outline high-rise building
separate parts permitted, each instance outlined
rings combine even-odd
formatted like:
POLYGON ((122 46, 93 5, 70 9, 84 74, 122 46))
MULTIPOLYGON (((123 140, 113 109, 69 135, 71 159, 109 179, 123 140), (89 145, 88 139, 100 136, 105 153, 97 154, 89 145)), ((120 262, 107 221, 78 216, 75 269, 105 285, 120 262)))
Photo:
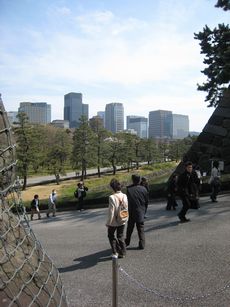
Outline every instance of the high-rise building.
POLYGON ((16 111, 9 111, 8 113, 7 111, 7 116, 9 120, 10 124, 12 124, 18 121, 17 116, 18 112, 16 111))
POLYGON ((171 139, 172 137, 172 111, 158 110, 157 111, 153 111, 149 112, 149 138, 164 139, 171 139))
POLYGON ((124 108, 122 103, 109 103, 111 104, 106 104, 105 113, 105 128, 110 131, 114 133, 125 130, 124 129, 124 108))
POLYGON ((22 112, 26 114, 28 116, 29 120, 30 123, 41 124, 47 124, 51 122, 51 105, 46 103, 47 102, 33 102, 35 103, 29 102, 21 102, 19 107, 18 112, 22 112))
POLYGON ((136 131, 137 135, 141 138, 147 138, 148 136, 148 128, 147 130, 148 123, 148 119, 142 116, 127 116, 126 119, 126 128, 127 130, 132 129, 136 131))
POLYGON ((189 117, 186 115, 177 114, 173 114, 173 139, 182 139, 188 136, 189 132, 189 117))
POLYGON ((105 111, 99 111, 98 110, 97 115, 103 119, 103 127, 105 127, 105 111))
POLYGON ((83 104, 82 101, 82 94, 80 93, 74 93, 72 92, 65 95, 64 96, 64 120, 68 120, 70 128, 78 128, 80 124, 80 119, 83 115, 86 116, 86 117, 88 121, 88 104, 83 104))

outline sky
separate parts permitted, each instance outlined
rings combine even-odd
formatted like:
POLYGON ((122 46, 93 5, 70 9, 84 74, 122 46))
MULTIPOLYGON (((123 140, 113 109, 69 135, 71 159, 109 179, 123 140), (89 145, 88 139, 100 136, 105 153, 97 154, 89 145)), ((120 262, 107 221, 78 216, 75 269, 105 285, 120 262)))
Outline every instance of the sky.
POLYGON ((200 54, 199 41, 194 39, 194 33, 201 31, 206 24, 212 29, 220 23, 229 23, 229 14, 221 9, 215 8, 216 0, 71 0, 0 0, 0 91, 6 111, 17 111, 20 103, 24 101, 35 102, 46 102, 51 105, 52 120, 63 119, 64 95, 70 92, 83 93, 83 103, 89 104, 89 117, 96 115, 97 111, 104 111, 106 104, 113 102, 123 102, 125 115, 136 115, 148 117, 149 111, 160 110, 169 110, 176 114, 189 115, 190 131, 201 132, 214 110, 207 107, 205 100, 206 93, 197 91, 197 84, 206 81, 205 77, 201 72, 205 67, 203 63, 204 55, 200 54))

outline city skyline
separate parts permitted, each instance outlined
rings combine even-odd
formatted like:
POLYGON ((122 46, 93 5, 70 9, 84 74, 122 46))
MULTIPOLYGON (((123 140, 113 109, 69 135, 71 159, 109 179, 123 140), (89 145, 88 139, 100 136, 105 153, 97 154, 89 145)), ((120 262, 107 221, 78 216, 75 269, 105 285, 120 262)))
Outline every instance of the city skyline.
POLYGON ((208 108, 205 99, 206 93, 197 91, 197 83, 202 83, 205 79, 201 72, 205 68, 198 41, 194 39, 194 33, 201 31, 206 24, 212 29, 220 23, 228 23, 228 14, 222 10, 214 7, 216 1, 162 0, 140 2, 135 0, 122 1, 118 0, 96 2, 64 0, 37 1, 33 0, 10 1, 2 0, 0 12, 1 43, 0 58, 1 65, 0 90, 5 107, 7 111, 15 111, 20 101, 47 101, 52 107, 52 120, 64 117, 63 110, 64 99, 62 94, 73 91, 82 93, 84 97, 84 103, 90 105, 89 117, 93 116, 107 104, 116 101, 123 103, 125 110, 125 116, 137 114, 141 116, 147 116, 149 111, 159 109, 170 110, 174 113, 189 115, 191 131, 201 131, 213 112, 215 108, 208 108))

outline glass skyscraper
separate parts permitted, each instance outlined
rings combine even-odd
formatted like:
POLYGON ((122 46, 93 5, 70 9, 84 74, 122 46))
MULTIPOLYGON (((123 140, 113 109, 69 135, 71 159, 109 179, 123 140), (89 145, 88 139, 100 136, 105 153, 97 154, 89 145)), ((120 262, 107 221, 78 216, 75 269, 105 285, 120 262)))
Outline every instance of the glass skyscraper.
POLYGON ((110 131, 114 133, 125 130, 124 129, 124 108, 122 103, 109 103, 111 104, 106 104, 105 113, 105 128, 110 131))
POLYGON ((147 138, 148 136, 148 128, 147 130, 148 124, 148 119, 142 116, 127 116, 126 119, 126 129, 132 129, 136 131, 138 136, 141 138, 147 138))
POLYGON ((82 115, 85 115, 88 121, 88 104, 83 104, 82 101, 82 94, 80 93, 76 93, 72 92, 65 95, 64 96, 64 120, 68 120, 69 122, 69 127, 72 128, 78 128, 80 124, 80 119, 82 115))
POLYGON ((160 110, 156 110, 158 111, 153 111, 149 112, 149 138, 164 139, 171 139, 172 137, 172 111, 160 110))

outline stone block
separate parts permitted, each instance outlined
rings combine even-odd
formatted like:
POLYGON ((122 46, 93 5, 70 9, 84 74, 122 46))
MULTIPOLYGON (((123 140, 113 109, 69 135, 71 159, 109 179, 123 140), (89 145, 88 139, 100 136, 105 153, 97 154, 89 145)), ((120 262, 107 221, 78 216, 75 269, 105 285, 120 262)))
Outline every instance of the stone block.
POLYGON ((230 118, 230 109, 228 104, 228 108, 226 107, 219 107, 214 111, 213 116, 216 115, 214 116, 218 116, 226 118, 230 118))
POLYGON ((213 140, 213 145, 217 147, 222 147, 223 145, 223 138, 218 136, 215 136, 213 140))
POLYGON ((230 138, 223 138, 223 147, 230 146, 230 138))
POLYGON ((213 138, 214 138, 213 134, 208 133, 206 132, 202 132, 198 137, 196 142, 194 144, 198 142, 201 143, 211 144, 213 142, 213 138))
POLYGON ((213 134, 214 135, 225 137, 226 136, 228 132, 227 129, 222 127, 213 125, 207 124, 204 129, 203 131, 209 133, 213 134))
POLYGON ((230 130, 230 119, 224 119, 223 121, 223 125, 222 126, 227 129, 230 130))
POLYGON ((209 120, 208 123, 208 124, 212 125, 221 126, 223 125, 224 117, 212 115, 209 120))

